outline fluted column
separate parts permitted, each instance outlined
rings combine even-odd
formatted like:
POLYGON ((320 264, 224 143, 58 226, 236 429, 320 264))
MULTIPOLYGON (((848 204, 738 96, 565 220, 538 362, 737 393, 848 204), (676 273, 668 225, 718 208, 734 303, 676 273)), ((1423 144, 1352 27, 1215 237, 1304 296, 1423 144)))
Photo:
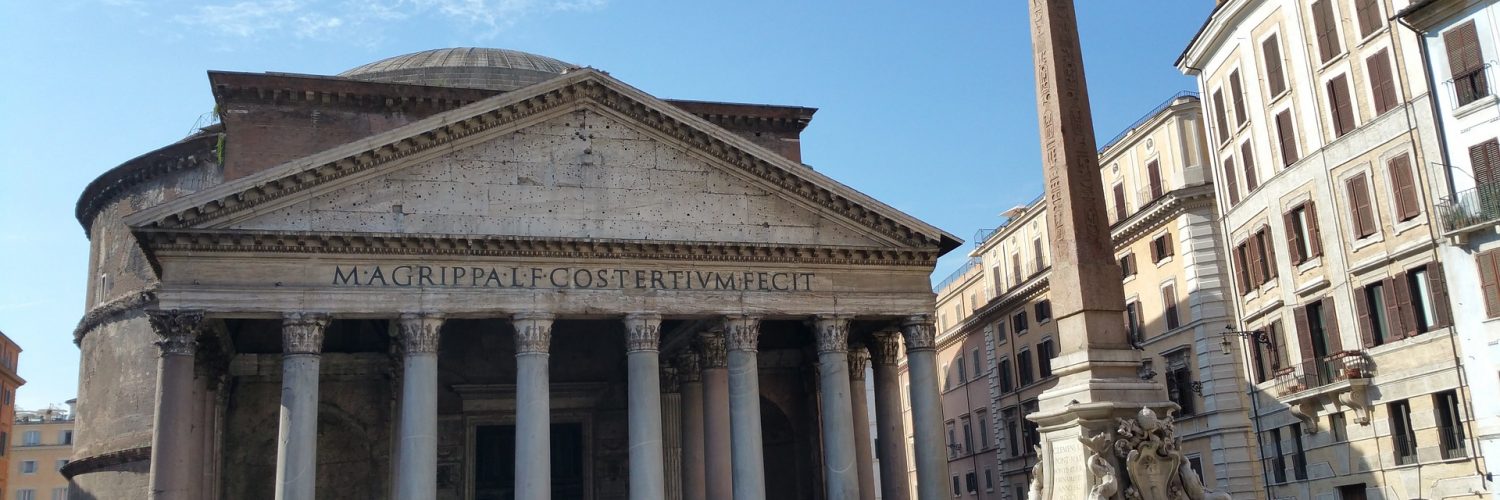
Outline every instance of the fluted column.
POLYGON ((677 359, 682 412, 682 496, 684 500, 706 500, 705 479, 704 390, 700 370, 700 358, 697 353, 690 350, 680 355, 677 359))
POLYGON ((152 453, 149 474, 149 489, 152 499, 190 500, 194 498, 196 474, 192 466, 196 443, 189 432, 182 431, 193 425, 195 403, 193 381, 197 339, 203 330, 204 318, 202 311, 152 310, 146 312, 150 323, 159 339, 155 344, 160 350, 156 388, 156 402, 153 419, 152 453))
POLYGON ((513 322, 516 332, 516 356, 517 372, 516 383, 515 496, 515 500, 551 500, 551 484, 549 360, 550 341, 553 318, 551 314, 525 313, 514 315, 513 322))
POLYGON ((757 354, 760 320, 754 316, 739 315, 726 318, 726 334, 729 370, 729 398, 734 481, 733 490, 733 500, 765 500, 765 486, 757 354))
POLYGON ((680 391, 680 379, 676 368, 669 360, 662 362, 661 377, 661 387, 662 437, 664 457, 664 472, 665 500, 679 500, 683 499, 682 486, 682 409, 680 391))
POLYGON ((283 319, 282 395, 278 434, 278 450, 275 495, 276 500, 314 500, 316 491, 316 456, 320 358, 324 331, 329 319, 325 315, 310 313, 286 313, 283 319))
POLYGON ((864 346, 850 346, 848 353, 848 367, 853 425, 854 446, 858 480, 859 496, 860 500, 872 500, 876 498, 874 465, 873 459, 865 373, 869 362, 869 354, 864 346))
POLYGON ((436 497, 437 449, 437 399, 438 379, 437 354, 443 317, 431 314, 402 314, 399 319, 403 362, 401 401, 395 465, 397 499, 430 500, 436 497))
POLYGON ((901 344, 900 334, 894 330, 875 333, 870 348, 875 390, 876 424, 878 430, 881 500, 910 500, 905 432, 901 404, 901 388, 898 369, 901 344))
POLYGON ((707 498, 717 500, 733 498, 733 478, 730 431, 731 427, 727 365, 727 353, 723 331, 710 331, 701 335, 704 421, 703 429, 705 452, 705 493, 707 498))
POLYGON ((943 441, 943 419, 935 347, 935 331, 931 315, 911 315, 903 321, 903 330, 909 374, 918 487, 918 499, 923 500, 945 498, 945 487, 947 476, 946 446, 943 441))
POLYGON ((825 491, 827 500, 859 500, 858 470, 855 461, 855 446, 852 428, 855 424, 851 406, 849 369, 847 351, 849 318, 845 316, 820 316, 815 320, 816 340, 818 353, 819 389, 822 395, 822 407, 823 463, 825 491))
POLYGON ((631 500, 659 500, 665 497, 660 386, 659 346, 660 336, 660 315, 637 312, 626 317, 628 390, 629 490, 631 500))

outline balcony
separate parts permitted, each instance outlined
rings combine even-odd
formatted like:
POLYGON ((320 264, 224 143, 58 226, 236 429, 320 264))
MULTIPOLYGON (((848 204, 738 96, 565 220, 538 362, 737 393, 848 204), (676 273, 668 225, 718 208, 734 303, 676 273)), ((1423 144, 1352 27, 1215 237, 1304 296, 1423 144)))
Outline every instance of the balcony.
POLYGON ((1334 401, 1355 410, 1355 422, 1364 425, 1369 424, 1369 399, 1367 391, 1374 373, 1374 365, 1366 352, 1357 350, 1347 350, 1282 369, 1275 374, 1274 391, 1278 399, 1287 404, 1292 414, 1302 420, 1304 431, 1310 434, 1317 432, 1317 411, 1324 401, 1334 401))
POLYGON ((1486 228, 1500 222, 1500 183, 1487 183, 1468 190, 1462 191, 1453 196, 1439 201, 1436 206, 1441 221, 1444 234, 1448 236, 1455 236, 1486 228))

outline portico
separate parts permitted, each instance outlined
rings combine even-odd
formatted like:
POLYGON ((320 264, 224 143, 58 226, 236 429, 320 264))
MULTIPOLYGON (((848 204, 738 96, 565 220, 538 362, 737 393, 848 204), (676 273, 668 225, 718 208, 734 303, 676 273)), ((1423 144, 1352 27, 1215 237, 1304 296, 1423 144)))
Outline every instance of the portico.
MULTIPOLYGON (((938 402, 929 276, 936 259, 958 240, 741 136, 587 68, 174 198, 124 217, 158 277, 149 308, 161 358, 152 415, 159 429, 190 425, 220 430, 205 439, 178 439, 158 431, 151 452, 154 462, 187 467, 152 467, 151 488, 154 498, 365 498, 668 499, 872 498, 875 455, 883 468, 905 466, 904 434, 894 370, 900 355, 910 359, 912 402, 938 402), (864 368, 874 362, 877 429, 865 427, 864 368), (181 383, 182 376, 215 384, 181 383)), ((944 485, 940 416, 935 405, 916 414, 917 464, 924 493, 944 485)), ((908 497, 903 473, 881 480, 887 500, 908 497)))

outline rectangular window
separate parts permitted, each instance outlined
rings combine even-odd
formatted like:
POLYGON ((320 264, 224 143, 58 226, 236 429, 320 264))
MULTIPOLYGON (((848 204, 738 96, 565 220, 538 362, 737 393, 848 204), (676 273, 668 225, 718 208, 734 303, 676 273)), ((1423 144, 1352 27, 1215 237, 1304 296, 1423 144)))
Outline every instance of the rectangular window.
POLYGON ((1011 457, 1018 457, 1022 456, 1021 447, 1019 436, 1020 423, 1018 417, 1017 408, 1011 407, 1003 410, 1007 440, 1011 457))
POLYGON ((1396 210, 1400 221, 1410 220, 1422 214, 1409 155, 1403 154, 1388 161, 1387 167, 1395 200, 1396 210))
POLYGON ((957 384, 960 385, 964 384, 967 380, 967 375, 965 359, 960 351, 954 362, 956 365, 957 384))
POLYGON ((985 486, 987 492, 993 492, 994 486, 992 472, 990 468, 986 467, 984 470, 985 486))
POLYGON ((999 361, 998 366, 1000 382, 1000 388, 1003 393, 1008 393, 1014 390, 1014 385, 1011 367, 1010 366, 1010 360, 1007 358, 999 361))
POLYGON ((68 496, 68 488, 64 487, 60 488, 53 488, 51 495, 52 500, 67 500, 68 496))
POLYGON ((1486 68, 1474 21, 1470 20, 1444 33, 1443 37, 1456 98, 1458 106, 1463 106, 1491 94, 1485 72, 1486 68))
POLYGON ((960 477, 957 475, 952 475, 952 496, 959 497, 962 493, 960 481, 960 477))
POLYGON ((16 493, 16 500, 37 500, 35 496, 35 490, 29 489, 19 489, 16 493))
POLYGON ((1328 415, 1328 421, 1331 432, 1332 438, 1335 443, 1348 441, 1347 432, 1347 420, 1344 412, 1335 412, 1328 415))
POLYGON ((1243 125, 1247 119, 1247 113, 1245 107, 1245 102, 1239 70, 1234 70, 1229 76, 1231 98, 1235 114, 1236 124, 1243 125))
POLYGON ((1411 301, 1411 309, 1415 333, 1423 333, 1431 331, 1436 328, 1437 324, 1430 279, 1426 267, 1418 268, 1407 271, 1407 284, 1411 301))
POLYGON ((1225 191, 1228 196, 1229 204, 1232 207, 1239 203, 1239 194, 1233 158, 1226 157, 1223 162, 1223 178, 1225 191))
POLYGON ((975 373, 975 378, 977 378, 986 371, 985 365, 983 362, 980 351, 977 347, 971 350, 971 358, 975 373))
POLYGON ((962 417, 961 422, 963 433, 963 449, 965 453, 972 453, 975 449, 973 446, 973 440, 972 421, 967 417, 962 417))
POLYGON ((1197 455, 1188 457, 1188 465, 1197 477, 1200 484, 1203 484, 1204 473, 1203 472, 1201 456, 1197 455))
POLYGON ((1500 248, 1479 253, 1476 257, 1476 261, 1481 281, 1481 290, 1487 318, 1493 318, 1500 317, 1500 248))
POLYGON ((950 459, 955 458, 958 456, 960 449, 957 440, 955 422, 950 421, 946 423, 947 440, 948 454, 950 459))
POLYGON ((1288 245, 1294 264, 1301 264, 1321 255, 1320 235, 1317 229, 1317 220, 1312 200, 1297 206, 1285 215, 1285 226, 1288 230, 1288 245))
POLYGON ((1122 278, 1127 278, 1136 275, 1136 268, 1135 259, 1133 253, 1129 253, 1119 258, 1119 263, 1122 273, 1122 278))
POLYGON ((1259 266, 1257 270, 1260 276, 1260 285, 1270 282, 1277 276, 1276 261, 1274 253, 1274 245, 1268 232, 1267 228, 1263 227, 1253 235, 1252 240, 1255 246, 1256 257, 1255 259, 1259 266))
POLYGON ((1147 163, 1147 172, 1150 192, 1152 200, 1159 198, 1164 194, 1163 180, 1161 175, 1159 161, 1153 160, 1147 163))
POLYGON ((1258 289, 1257 284, 1252 278, 1251 273, 1252 266, 1250 260, 1248 240, 1235 246, 1232 257, 1236 283, 1243 295, 1247 295, 1252 292, 1258 289))
POLYGON ((1176 293, 1174 284, 1169 284, 1161 288, 1162 299, 1164 305, 1163 314, 1167 330, 1173 330, 1179 328, 1180 323, 1176 293))
POLYGON ((1173 247, 1171 241, 1171 233, 1165 233, 1152 240, 1151 246, 1153 257, 1153 261, 1159 263, 1164 260, 1173 255, 1173 247))
POLYGON ((983 410, 979 410, 975 412, 976 413, 979 431, 979 449, 987 449, 990 445, 988 431, 988 425, 987 412, 983 410))
POLYGON ((1012 319, 1012 328, 1015 332, 1016 335, 1021 335, 1025 334, 1029 327, 1029 323, 1027 317, 1027 312, 1023 310, 1016 314, 1012 319))
POLYGON ((1031 352, 1028 350, 1022 350, 1017 355, 1020 385, 1024 387, 1034 383, 1034 376, 1031 352))
POLYGON ((1024 280, 1022 269, 1021 257, 1019 253, 1014 253, 1012 256, 1012 274, 1015 285, 1021 284, 1024 280))
POLYGON ((1349 179, 1346 183, 1351 223, 1356 239, 1362 239, 1374 235, 1377 231, 1377 225, 1368 187, 1367 177, 1363 172, 1349 179))
POLYGON ((1384 344, 1388 339, 1391 333, 1391 327, 1388 309, 1391 305, 1385 297, 1391 292, 1386 286, 1388 280, 1367 285, 1363 290, 1363 297, 1356 301, 1356 311, 1359 318, 1363 342, 1367 348, 1384 344))
POLYGON ((1141 324, 1140 306, 1138 301, 1131 301, 1126 304, 1126 323, 1127 333, 1133 345, 1139 345, 1143 339, 1143 334, 1141 324))
POLYGON ((1035 265, 1034 273, 1039 273, 1046 268, 1045 260, 1046 254, 1043 242, 1041 238, 1037 238, 1033 240, 1033 249, 1035 265))
POLYGON ((1127 218, 1129 214, 1126 204, 1125 189, 1122 183, 1114 185, 1113 190, 1115 209, 1115 222, 1121 221, 1127 218))
POLYGON ((1262 438, 1262 455, 1265 462, 1264 467, 1271 476, 1273 483, 1286 483, 1285 460, 1280 434, 1280 428, 1264 431, 1262 438))
POLYGON ((1349 92, 1346 75, 1341 74, 1328 81, 1326 85, 1330 108, 1332 122, 1336 136, 1342 136, 1352 131, 1356 128, 1353 105, 1349 92))
POLYGON ((971 471, 967 473, 965 479, 968 493, 972 494, 977 493, 978 484, 977 483, 977 479, 975 473, 971 471))
POLYGON ((1191 415, 1195 413, 1195 405, 1194 392, 1192 388, 1193 382, 1188 351, 1184 349, 1165 355, 1167 367, 1166 382, 1169 399, 1180 406, 1179 415, 1191 415))
POLYGON ((1051 315, 1050 300, 1044 299, 1045 300, 1038 301, 1034 307, 1035 311, 1036 319, 1038 323, 1044 323, 1051 320, 1051 315))
POLYGON ((1500 139, 1491 139, 1469 147, 1469 156, 1474 179, 1479 196, 1479 210, 1483 215, 1482 220, 1488 220, 1500 214, 1500 194, 1496 188, 1500 181, 1500 139))
POLYGON ((35 474, 37 471, 37 462, 34 460, 25 460, 21 462, 21 473, 26 475, 35 474))
POLYGON ((1258 178, 1252 152, 1252 147, 1250 141, 1245 141, 1240 148, 1241 154, 1240 158, 1243 165, 1247 193, 1258 189, 1258 178))
POLYGON ((40 439, 40 431, 25 431, 23 435, 23 446, 36 446, 41 444, 40 439))
POLYGON ((1274 97, 1280 95, 1286 88, 1285 80, 1282 69, 1283 63, 1280 51, 1278 38, 1275 33, 1262 42, 1262 50, 1269 96, 1274 97))
MULTIPOLYGON (((1029 419, 1023 419, 1022 426, 1023 436, 1026 443, 1026 453, 1029 455, 1035 455, 1040 443, 1039 425, 1035 422, 1029 419)), ((1034 400, 1022 403, 1023 415, 1029 415, 1038 411, 1038 402, 1034 400)))
POLYGON ((1214 118, 1216 122, 1219 142, 1227 142, 1229 138, 1229 130, 1226 115, 1224 99, 1222 94, 1222 90, 1215 90, 1212 95, 1213 106, 1215 114, 1214 118))
POLYGON ((1448 460, 1465 457, 1467 456, 1465 438, 1465 434, 1460 416, 1458 399, 1455 391, 1450 390, 1434 394, 1434 405, 1441 444, 1442 458, 1448 460))
POLYGON ((1383 19, 1380 12, 1379 0, 1355 0, 1355 7, 1361 38, 1366 38, 1383 26, 1383 19))
POLYGON ((1292 463, 1294 471, 1294 478, 1299 481, 1308 479, 1307 464, 1304 446, 1301 436, 1303 435, 1300 423, 1292 423, 1288 428, 1288 435, 1293 439, 1295 453, 1292 458, 1292 463))
POLYGON ((1342 53, 1343 49, 1337 31, 1338 18, 1333 15, 1332 0, 1315 0, 1312 4, 1312 9, 1314 29, 1321 62, 1327 62, 1342 53))
POLYGON ((1289 109, 1277 114, 1275 119, 1281 156, 1284 166, 1290 166, 1300 158, 1297 146, 1295 131, 1289 109))
POLYGON ((1387 49, 1382 49, 1366 59, 1366 67, 1375 109, 1377 115, 1383 114, 1396 106, 1398 102, 1397 91, 1394 81, 1387 49))
POLYGON ((1282 368, 1285 364, 1281 357, 1284 353, 1284 340, 1281 333, 1279 321, 1268 324, 1261 329, 1269 343, 1254 342, 1255 353, 1254 360, 1256 368, 1256 382, 1260 383, 1270 379, 1273 374, 1282 368))
POLYGON ((60 444, 69 445, 73 444, 73 430, 64 430, 60 432, 59 439, 60 444))
POLYGON ((1417 462, 1417 446, 1415 433, 1411 423, 1409 402, 1404 400, 1388 404, 1389 420, 1396 463, 1400 465, 1412 464, 1417 462))
POLYGON ((1054 355, 1053 341, 1049 338, 1044 340, 1037 345, 1037 352, 1040 375, 1043 379, 1052 375, 1052 359, 1054 355))

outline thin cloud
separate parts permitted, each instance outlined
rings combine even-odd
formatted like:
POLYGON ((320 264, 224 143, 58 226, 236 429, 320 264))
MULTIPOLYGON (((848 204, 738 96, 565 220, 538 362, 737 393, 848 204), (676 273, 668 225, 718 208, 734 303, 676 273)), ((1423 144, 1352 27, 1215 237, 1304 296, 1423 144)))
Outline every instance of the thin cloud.
POLYGON ((470 31, 470 35, 481 39, 491 37, 527 19, 557 13, 590 12, 605 8, 610 0, 389 0, 385 1, 353 0, 240 0, 179 4, 175 2, 144 4, 137 0, 98 0, 106 7, 137 10, 148 8, 181 12, 168 18, 195 31, 229 40, 283 37, 311 40, 326 40, 370 44, 382 39, 383 32, 402 23, 423 19, 431 19, 470 31))

